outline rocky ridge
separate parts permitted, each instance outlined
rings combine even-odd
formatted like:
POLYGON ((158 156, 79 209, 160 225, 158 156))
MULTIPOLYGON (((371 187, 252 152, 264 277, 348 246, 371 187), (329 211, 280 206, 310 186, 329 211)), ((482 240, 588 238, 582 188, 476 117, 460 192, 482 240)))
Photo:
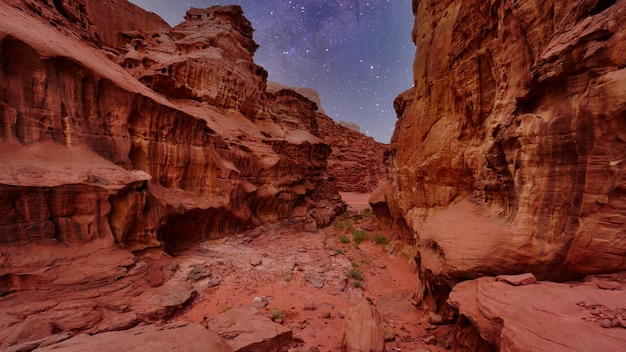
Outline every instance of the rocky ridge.
MULTIPOLYGON (((541 280, 563 281, 580 279, 586 276, 626 270, 624 232, 626 225, 624 162, 626 151, 624 116, 626 112, 624 38, 625 1, 582 0, 565 3, 553 1, 539 3, 495 1, 447 1, 412 1, 415 20, 413 39, 419 49, 414 62, 414 87, 399 96, 394 103, 399 119, 386 158, 393 182, 378 189, 370 200, 375 212, 398 230, 398 250, 413 254, 420 278, 414 298, 438 312, 444 321, 453 321, 458 311, 473 322, 488 345, 506 350, 529 350, 516 337, 504 342, 511 328, 524 339, 526 327, 510 326, 517 317, 505 315, 482 288, 476 291, 471 280, 489 276, 530 272, 541 280), (450 290, 457 296, 468 295, 469 299, 453 299, 454 310, 447 301, 450 290), (478 304, 482 312, 470 309, 468 304, 478 304)), ((534 292, 550 284, 525 287, 528 300, 534 292)), ((625 342, 622 330, 609 350, 625 342)), ((602 334, 589 334, 583 338, 601 339, 602 334)), ((551 336, 537 332, 544 340, 552 340, 551 336)), ((581 350, 572 340, 567 346, 581 350)))

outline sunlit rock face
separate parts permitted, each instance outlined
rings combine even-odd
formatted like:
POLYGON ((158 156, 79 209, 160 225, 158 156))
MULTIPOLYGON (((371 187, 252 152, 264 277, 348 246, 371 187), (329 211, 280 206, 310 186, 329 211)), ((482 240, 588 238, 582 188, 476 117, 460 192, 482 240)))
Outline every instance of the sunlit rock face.
POLYGON ((403 241, 413 248, 423 281, 417 291, 418 299, 425 294, 445 299, 450 287, 461 280, 503 273, 532 272, 541 279, 568 280, 591 274, 626 270, 626 175, 626 70, 625 39, 626 1, 508 2, 449 1, 414 1, 415 24, 413 38, 418 48, 414 64, 415 87, 399 96, 394 104, 399 116, 387 159, 394 182, 377 192, 376 207, 406 230, 403 241))
POLYGON ((238 6, 188 10, 186 21, 172 29, 157 17, 123 1, 58 1, 12 0, 0 4, 0 128, 2 169, 0 177, 1 207, 7 215, 0 224, 0 243, 21 243, 35 239, 52 241, 106 239, 132 250, 221 236, 270 222, 289 222, 310 229, 326 225, 345 207, 325 170, 332 147, 318 136, 315 120, 316 104, 294 92, 266 93, 267 72, 251 60, 257 47, 251 36, 253 30, 238 6), (136 28, 127 19, 128 13, 137 14, 136 28))

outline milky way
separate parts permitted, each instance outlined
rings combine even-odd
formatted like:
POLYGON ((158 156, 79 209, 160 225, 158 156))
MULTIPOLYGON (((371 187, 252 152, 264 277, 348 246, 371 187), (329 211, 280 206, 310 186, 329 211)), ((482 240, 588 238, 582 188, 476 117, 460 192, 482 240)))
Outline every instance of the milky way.
POLYGON ((393 100, 398 94, 412 86, 411 64, 416 50, 410 38, 413 21, 410 0, 206 0, 184 1, 160 0, 130 0, 135 4, 157 13, 169 23, 175 25, 182 21, 185 11, 191 7, 205 8, 214 5, 239 4, 255 29, 254 39, 260 46, 255 56, 255 61, 269 72, 269 80, 291 86, 315 88, 320 94, 324 111, 338 121, 343 120, 358 123, 362 131, 382 142, 389 142, 397 118, 393 109, 393 100))

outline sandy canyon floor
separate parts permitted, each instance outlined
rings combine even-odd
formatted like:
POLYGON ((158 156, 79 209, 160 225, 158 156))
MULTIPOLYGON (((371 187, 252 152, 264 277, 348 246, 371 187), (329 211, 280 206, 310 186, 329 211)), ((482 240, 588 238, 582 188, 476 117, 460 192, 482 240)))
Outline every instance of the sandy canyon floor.
MULTIPOLYGON (((276 227, 253 231, 222 239, 197 243, 175 250, 175 259, 178 265, 177 275, 188 275, 187 280, 193 283, 199 293, 192 304, 172 320, 203 324, 208 319, 236 307, 257 306, 260 311, 293 330, 294 341, 290 347, 315 346, 321 351, 340 351, 343 318, 347 310, 363 299, 367 299, 380 314, 387 339, 386 346, 387 351, 443 351, 453 332, 446 326, 433 326, 428 323, 426 313, 411 304, 410 299, 418 277, 407 259, 388 255, 389 245, 376 242, 375 234, 383 242, 384 233, 376 230, 367 205, 367 195, 344 193, 343 197, 349 204, 349 214, 332 226, 314 233, 276 227), (371 237, 357 245, 351 232, 364 229, 371 237)), ((140 254, 141 259, 155 262, 173 260, 161 252, 151 251, 140 254)))

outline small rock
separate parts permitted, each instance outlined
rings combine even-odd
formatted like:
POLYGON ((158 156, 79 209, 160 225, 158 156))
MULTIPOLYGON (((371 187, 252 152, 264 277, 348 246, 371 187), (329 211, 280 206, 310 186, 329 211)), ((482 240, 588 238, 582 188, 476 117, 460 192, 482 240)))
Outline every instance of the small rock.
POLYGON ((611 322, 611 327, 619 327, 620 325, 620 320, 618 319, 613 319, 611 322))
POLYGON ((611 328, 612 326, 612 321, 607 319, 606 319, 601 322, 601 327, 606 328, 611 328))
POLYGON ((207 284, 207 285, 209 288, 219 286, 221 283, 222 282, 218 279, 210 279, 207 284))
POLYGON ((435 325, 439 325, 443 323, 443 319, 442 316, 433 312, 431 312, 428 317, 428 322, 431 324, 435 325))
POLYGON ((412 336, 408 335, 405 335, 401 336, 400 340, 403 342, 414 342, 415 340, 412 336))
POLYGON ((396 340, 396 336, 395 333, 386 331, 384 335, 384 341, 387 342, 392 342, 396 340))
POLYGON ((331 316, 331 315, 330 311, 325 310, 323 311, 319 314, 319 318, 325 319, 329 319, 331 316))
POLYGON ((304 305, 303 310, 308 311, 314 311, 316 308, 315 304, 313 302, 309 301, 308 301, 304 303, 304 305))
POLYGON ((324 285, 324 281, 325 281, 323 276, 313 273, 306 273, 305 278, 313 287, 321 289, 324 285))
POLYGON ((255 297, 251 305, 251 307, 259 308, 263 308, 267 306, 269 303, 269 299, 268 299, 265 297, 255 297))
POLYGON ((496 277, 496 281, 503 281, 515 286, 526 285, 531 284, 537 282, 537 278, 531 273, 524 273, 526 274, 514 275, 500 275, 496 277))
POLYGON ((208 268, 203 265, 198 265, 193 267, 190 271, 188 275, 188 279, 197 280, 201 279, 210 275, 208 268))
POLYGON ((256 267, 260 266, 262 263, 262 262, 261 258, 250 258, 250 260, 249 262, 251 266, 256 267))
POLYGON ((431 335, 424 338, 422 338, 422 340, 425 344, 430 345, 436 345, 437 343, 437 339, 436 337, 431 335))
POLYGON ((621 284, 617 282, 611 281, 601 281, 596 283, 597 287, 604 290, 617 290, 621 288, 621 284))

